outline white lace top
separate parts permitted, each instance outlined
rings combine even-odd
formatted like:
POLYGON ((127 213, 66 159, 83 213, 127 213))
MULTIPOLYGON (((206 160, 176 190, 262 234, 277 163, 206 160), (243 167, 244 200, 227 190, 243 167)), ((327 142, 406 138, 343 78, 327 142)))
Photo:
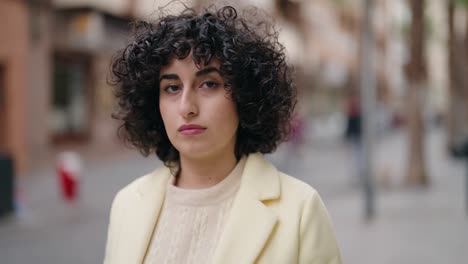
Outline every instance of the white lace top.
POLYGON ((225 179, 214 186, 204 189, 184 189, 174 186, 174 177, 169 183, 165 199, 144 263, 147 264, 156 263, 160 264, 199 263, 209 263, 212 258, 230 211, 233 200, 239 188, 241 176, 245 163, 245 158, 242 158, 228 176, 225 179))

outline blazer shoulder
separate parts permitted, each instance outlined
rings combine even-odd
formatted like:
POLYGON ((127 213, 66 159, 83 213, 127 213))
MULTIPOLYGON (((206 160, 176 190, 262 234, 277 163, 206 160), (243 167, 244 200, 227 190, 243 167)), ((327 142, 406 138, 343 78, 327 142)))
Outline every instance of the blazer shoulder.
POLYGON ((299 263, 319 263, 342 264, 341 256, 337 240, 334 233, 334 229, 328 212, 317 190, 308 184, 298 179, 280 172, 280 178, 282 182, 282 195, 284 195, 286 200, 291 200, 300 205, 299 235, 300 233, 299 263))
POLYGON ((156 178, 160 177, 164 170, 168 169, 164 167, 160 167, 151 172, 137 178, 119 190, 115 196, 113 203, 113 206, 123 200, 126 200, 132 197, 136 194, 138 194, 145 190, 149 186, 153 185, 156 178))
POLYGON ((279 172, 279 178, 281 182, 282 190, 282 195, 288 195, 293 194, 299 198, 299 199, 304 200, 310 199, 310 197, 317 196, 318 196, 318 193, 316 189, 307 183, 297 178, 291 176, 282 172, 279 172))

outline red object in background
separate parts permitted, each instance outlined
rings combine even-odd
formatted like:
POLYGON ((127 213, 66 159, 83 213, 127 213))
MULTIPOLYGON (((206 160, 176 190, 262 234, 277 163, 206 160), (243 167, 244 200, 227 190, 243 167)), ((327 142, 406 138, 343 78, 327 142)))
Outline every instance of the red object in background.
POLYGON ((305 123, 304 118, 303 118, 297 114, 294 114, 292 118, 291 125, 291 131, 289 140, 293 143, 297 145, 303 144, 304 138, 305 123))
POLYGON ((76 200, 76 199, 78 195, 78 184, 77 179, 70 170, 67 170, 63 165, 58 167, 58 174, 61 186, 62 194, 65 200, 72 201, 76 200))
POLYGON ((75 201, 79 195, 79 188, 81 168, 81 160, 78 154, 73 152, 64 152, 59 155, 57 162, 57 172, 58 180, 62 195, 65 200, 71 202, 75 201))
POLYGON ((350 97, 348 102, 347 109, 347 113, 349 117, 353 117, 360 116, 361 114, 361 110, 360 101, 358 97, 354 95, 350 97))

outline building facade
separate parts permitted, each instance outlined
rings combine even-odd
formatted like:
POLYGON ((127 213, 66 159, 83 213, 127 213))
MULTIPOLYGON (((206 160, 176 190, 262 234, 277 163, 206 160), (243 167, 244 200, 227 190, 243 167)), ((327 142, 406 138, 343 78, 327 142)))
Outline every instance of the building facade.
POLYGON ((8 0, 0 2, 0 36, 2 36, 2 41, 0 41, 0 151, 8 156, 13 157, 15 166, 18 170, 26 167, 27 145, 25 140, 26 136, 26 111, 24 106, 26 105, 27 77, 27 71, 28 67, 27 62, 29 32, 28 15, 28 6, 26 1, 18 0, 8 0))
POLYGON ((81 1, 73 1, 79 5, 60 5, 57 1, 45 0, 0 0, 0 34, 2 38, 0 45, 0 153, 4 153, 14 161, 16 174, 22 174, 44 161, 53 160, 56 152, 66 149, 73 149, 78 146, 82 149, 93 144, 99 144, 100 149, 116 144, 115 124, 110 117, 113 107, 112 90, 107 83, 109 64, 115 51, 123 47, 128 38, 131 19, 125 11, 120 16, 113 11, 81 1))

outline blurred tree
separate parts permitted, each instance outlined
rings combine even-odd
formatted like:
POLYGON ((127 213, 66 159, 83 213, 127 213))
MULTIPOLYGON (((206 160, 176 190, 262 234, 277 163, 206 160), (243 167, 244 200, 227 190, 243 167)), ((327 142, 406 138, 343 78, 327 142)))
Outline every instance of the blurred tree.
POLYGON ((425 0, 409 0, 412 17, 409 40, 409 60, 405 67, 405 72, 408 82, 407 110, 407 119, 409 138, 409 158, 407 166, 406 179, 407 184, 414 185, 426 185, 429 183, 424 160, 424 125, 422 116, 422 112, 426 90, 427 78, 427 74, 425 54, 425 27, 424 18, 425 0))
POLYGON ((303 3, 298 1, 284 0, 274 0, 275 8, 280 16, 284 18, 287 22, 291 23, 298 31, 303 41, 308 45, 308 39, 307 37, 310 33, 310 28, 307 27, 306 21, 301 12, 301 8, 304 8, 303 3))
POLYGON ((299 2, 288 0, 275 0, 275 6, 281 16, 282 16, 287 20, 291 22, 295 25, 300 28, 304 27, 303 18, 300 14, 300 10, 301 6, 299 2))
MULTIPOLYGON (((459 110, 463 104, 462 96, 462 92, 464 84, 463 69, 463 56, 457 56, 461 49, 460 41, 456 33, 454 23, 455 25, 455 0, 447 0, 447 15, 448 37, 448 44, 447 42, 448 52, 449 86, 449 107, 447 117, 447 146, 449 150, 453 148, 460 133, 460 124, 459 120, 460 112, 459 110)), ((462 0, 464 1, 456 0, 462 5, 467 4, 468 1, 462 0)))
POLYGON ((136 13, 137 0, 127 0, 126 16, 129 17, 135 17, 136 13))
POLYGON ((450 83, 449 88, 449 107, 447 117, 447 147, 452 150, 455 145, 466 137, 468 121, 468 109, 467 105, 468 99, 468 76, 465 74, 468 69, 468 19, 465 17, 466 26, 464 36, 461 37, 455 26, 455 11, 458 7, 464 9, 465 15, 468 11, 468 0, 447 0, 447 15, 448 37, 448 53, 449 79, 450 83))

